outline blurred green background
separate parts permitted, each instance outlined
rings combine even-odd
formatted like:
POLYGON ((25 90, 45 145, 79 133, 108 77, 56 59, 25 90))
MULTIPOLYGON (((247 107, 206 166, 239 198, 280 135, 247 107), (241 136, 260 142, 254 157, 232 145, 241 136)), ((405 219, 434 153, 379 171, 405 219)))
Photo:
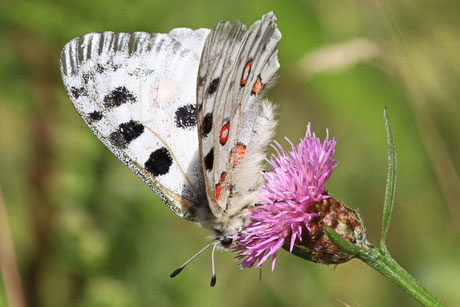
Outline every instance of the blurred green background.
POLYGON ((178 218, 133 174, 106 149, 88 129, 73 108, 63 88, 58 67, 60 50, 70 40, 85 33, 109 30, 127 32, 167 32, 173 27, 210 28, 222 20, 240 20, 249 25, 271 9, 276 13, 283 38, 279 46, 280 68, 277 84, 271 88, 267 96, 278 105, 279 123, 276 139, 284 143, 284 135, 296 141, 303 136, 308 121, 319 136, 324 137, 326 128, 338 141, 336 155, 339 165, 327 186, 332 196, 361 211, 367 225, 369 241, 379 242, 382 205, 386 173, 386 143, 383 120, 383 107, 388 106, 393 126, 398 156, 398 183, 395 208, 388 238, 388 249, 401 264, 447 305, 460 307, 460 185, 458 175, 460 168, 460 1, 338 1, 212 1, 102 0, 64 1, 2 0, 0 4, 0 182, 4 200, 0 205, 0 239, 3 258, 0 306, 7 305, 7 292, 22 296, 15 288, 14 269, 19 268, 25 299, 32 306, 419 306, 407 294, 356 259, 337 267, 316 265, 281 251, 273 274, 266 265, 261 282, 257 268, 240 271, 232 253, 217 253, 218 282, 215 288, 208 287, 211 274, 209 250, 174 280, 168 275, 206 243, 208 232, 178 218), (14 251, 8 247, 9 239, 14 242, 14 251))

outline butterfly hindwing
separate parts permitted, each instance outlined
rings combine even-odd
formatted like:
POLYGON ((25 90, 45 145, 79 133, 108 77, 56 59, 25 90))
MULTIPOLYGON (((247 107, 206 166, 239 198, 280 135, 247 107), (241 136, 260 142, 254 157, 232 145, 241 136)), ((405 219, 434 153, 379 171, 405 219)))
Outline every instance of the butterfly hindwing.
POLYGON ((198 74, 197 106, 198 128, 206 188, 211 210, 216 217, 233 214, 245 206, 245 196, 258 189, 261 183, 260 164, 264 157, 263 153, 273 133, 274 125, 273 112, 270 104, 260 99, 263 90, 273 77, 279 66, 277 58, 277 46, 281 36, 275 22, 276 18, 273 13, 269 13, 251 26, 249 30, 239 22, 231 23, 219 23, 210 33, 205 44, 198 74), (240 198, 236 207, 231 198, 240 198))
POLYGON ((61 56, 61 73, 68 94, 78 112, 87 124, 104 144, 135 173, 178 215, 187 219, 196 220, 194 213, 198 206, 207 206, 202 168, 198 149, 196 107, 196 78, 202 49, 209 30, 203 29, 194 31, 183 28, 173 29, 169 34, 153 34, 138 32, 132 34, 107 32, 101 33, 92 33, 73 40, 64 47, 61 56))

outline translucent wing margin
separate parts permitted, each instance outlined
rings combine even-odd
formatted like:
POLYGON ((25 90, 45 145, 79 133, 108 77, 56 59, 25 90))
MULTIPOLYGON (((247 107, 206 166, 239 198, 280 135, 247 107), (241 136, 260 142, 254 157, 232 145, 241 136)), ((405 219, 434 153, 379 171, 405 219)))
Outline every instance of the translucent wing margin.
POLYGON ((241 197, 258 189, 262 181, 261 174, 247 174, 247 168, 243 167, 243 162, 247 162, 252 170, 259 170, 256 166, 262 161, 265 148, 273 134, 275 124, 271 104, 260 99, 264 90, 272 79, 279 67, 277 56, 277 47, 282 35, 275 24, 276 18, 273 13, 268 13, 252 25, 249 30, 240 22, 222 22, 211 30, 204 47, 198 74, 197 107, 199 140, 208 198, 212 212, 217 217, 238 212, 244 204, 244 199, 236 208, 231 202, 232 197, 241 197))
POLYGON ((168 207, 179 216, 191 220, 196 220, 195 211, 200 206, 207 206, 202 169, 198 149, 196 113, 196 77, 203 46, 209 30, 205 29, 193 30, 182 28, 172 30, 169 34, 154 34, 138 32, 132 34, 107 32, 88 34, 73 40, 66 45, 61 54, 61 73, 66 90, 73 104, 84 121, 105 145, 155 192, 168 207))

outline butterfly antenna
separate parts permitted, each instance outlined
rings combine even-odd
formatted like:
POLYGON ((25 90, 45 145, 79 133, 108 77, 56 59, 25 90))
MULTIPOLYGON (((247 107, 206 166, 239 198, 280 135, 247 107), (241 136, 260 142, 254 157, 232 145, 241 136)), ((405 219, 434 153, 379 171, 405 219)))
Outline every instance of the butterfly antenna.
MULTIPOLYGON (((212 245, 214 244, 215 245, 217 243, 214 241, 207 245, 194 255, 189 259, 181 266, 172 273, 171 273, 170 277, 173 278, 179 274, 185 267, 187 265, 193 260, 207 249, 212 245)), ((213 247, 215 248, 215 246, 213 247)))
POLYGON ((217 244, 221 241, 216 241, 215 243, 214 241, 214 246, 212 250, 211 261, 212 259, 212 276, 210 284, 211 287, 214 287, 216 283, 215 263, 214 257, 215 253, 215 248, 216 250, 217 244))

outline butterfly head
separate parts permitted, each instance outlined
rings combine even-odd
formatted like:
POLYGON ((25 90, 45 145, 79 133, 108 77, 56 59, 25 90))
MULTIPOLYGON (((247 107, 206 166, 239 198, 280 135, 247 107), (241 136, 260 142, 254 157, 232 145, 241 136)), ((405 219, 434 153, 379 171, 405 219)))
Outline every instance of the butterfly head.
POLYGON ((220 246, 226 249, 231 248, 236 238, 243 229, 249 225, 251 221, 250 216, 250 208, 254 207, 249 205, 244 207, 238 211, 231 214, 224 214, 218 218, 214 219, 212 224, 212 228, 215 234, 215 239, 220 242, 220 246))
POLYGON ((231 248, 235 240, 236 234, 228 234, 230 233, 224 234, 216 229, 215 230, 215 242, 221 247, 226 250, 231 248))
POLYGON ((233 238, 231 237, 223 237, 219 239, 220 241, 221 246, 227 249, 230 248, 233 242, 233 238))

